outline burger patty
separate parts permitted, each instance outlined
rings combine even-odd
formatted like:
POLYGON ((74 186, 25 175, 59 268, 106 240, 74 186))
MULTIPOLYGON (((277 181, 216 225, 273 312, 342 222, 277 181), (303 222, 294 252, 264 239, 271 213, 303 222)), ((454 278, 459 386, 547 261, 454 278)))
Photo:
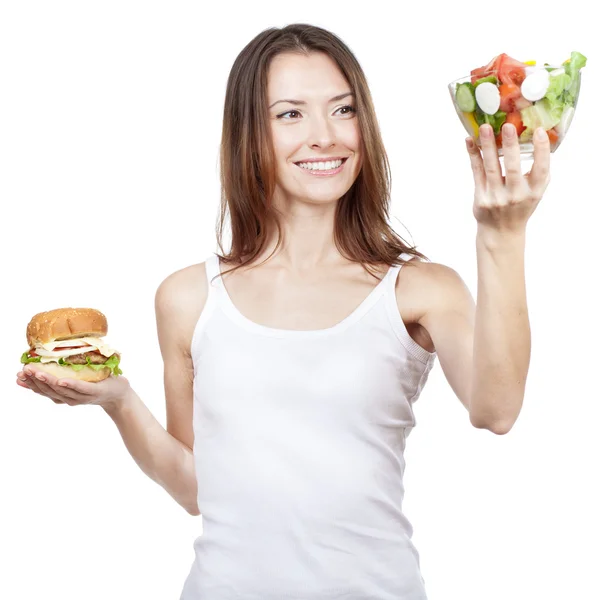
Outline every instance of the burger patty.
POLYGON ((95 364, 103 364, 111 357, 106 357, 97 351, 92 351, 84 353, 74 355, 64 358, 65 362, 72 364, 80 364, 84 365, 87 364, 86 356, 90 358, 90 363, 95 364))

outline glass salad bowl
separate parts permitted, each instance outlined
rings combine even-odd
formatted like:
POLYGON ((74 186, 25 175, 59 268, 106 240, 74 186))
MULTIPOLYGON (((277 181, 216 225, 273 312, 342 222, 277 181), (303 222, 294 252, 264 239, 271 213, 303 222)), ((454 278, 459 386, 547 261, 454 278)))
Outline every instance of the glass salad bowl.
POLYGON ((547 63, 538 67, 535 61, 520 62, 504 54, 497 55, 488 65, 473 70, 470 75, 451 82, 448 86, 454 107, 465 129, 480 148, 479 127, 487 122, 493 127, 499 157, 504 157, 502 142, 502 127, 505 122, 511 123, 516 127, 522 159, 532 159, 534 147, 532 137, 535 130, 540 126, 545 129, 549 137, 551 152, 555 152, 565 137, 573 118, 578 99, 581 80, 581 70, 586 64, 587 58, 578 52, 572 52, 570 57, 562 65, 554 66, 547 63))

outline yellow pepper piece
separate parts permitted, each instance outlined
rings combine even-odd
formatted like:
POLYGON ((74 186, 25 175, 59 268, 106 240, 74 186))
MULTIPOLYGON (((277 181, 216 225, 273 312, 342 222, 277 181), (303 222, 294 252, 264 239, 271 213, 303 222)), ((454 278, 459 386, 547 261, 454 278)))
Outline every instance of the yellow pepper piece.
POLYGON ((534 60, 532 61, 526 61, 523 63, 529 66, 534 66, 536 65, 536 61, 534 60))
POLYGON ((479 126, 477 122, 474 117, 473 113, 462 112, 462 113, 465 118, 469 123, 473 129, 474 137, 477 138, 479 134, 479 126))

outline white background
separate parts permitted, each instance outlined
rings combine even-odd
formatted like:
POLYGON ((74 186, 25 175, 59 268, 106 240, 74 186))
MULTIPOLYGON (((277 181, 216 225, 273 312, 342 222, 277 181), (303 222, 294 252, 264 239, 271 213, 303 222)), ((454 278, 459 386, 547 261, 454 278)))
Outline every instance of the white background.
POLYGON ((0 352, 2 410, 0 444, 2 461, 0 597, 15 600, 177 599, 193 559, 192 541, 201 533, 201 517, 191 517, 135 465, 110 418, 100 408, 59 406, 16 385, 27 322, 37 312, 63 306, 93 306, 106 313, 110 325, 106 340, 122 352, 122 368, 136 391, 164 426, 165 416, 162 364, 155 328, 154 295, 159 283, 171 272, 203 260, 216 249, 214 230, 219 194, 217 163, 226 80, 236 56, 253 37, 267 28, 302 21, 327 28, 347 42, 366 72, 393 171, 393 214, 397 230, 434 261, 454 267, 476 295, 475 222, 472 213, 473 180, 461 126, 450 101, 447 84, 504 51, 517 59, 558 63, 577 50, 587 56, 579 103, 569 134, 551 161, 552 181, 528 228, 526 264, 533 347, 525 404, 516 425, 506 437, 473 428, 437 364, 415 409, 418 426, 408 438, 405 511, 411 521, 430 600, 520 600, 600 597, 597 575, 600 496, 598 492, 598 328, 598 116, 600 45, 595 21, 584 10, 540 0, 495 4, 406 5, 392 16, 388 3, 222 2, 77 1, 31 2, 5 2, 0 12, 0 170, 3 341, 0 352))

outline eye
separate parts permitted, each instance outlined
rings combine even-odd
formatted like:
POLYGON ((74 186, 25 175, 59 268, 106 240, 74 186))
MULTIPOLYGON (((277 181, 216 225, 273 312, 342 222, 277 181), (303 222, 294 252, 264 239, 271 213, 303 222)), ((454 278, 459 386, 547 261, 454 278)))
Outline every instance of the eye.
POLYGON ((299 114, 299 112, 295 110, 293 110, 281 114, 276 116, 278 119, 282 119, 286 115, 292 114, 294 113, 299 114))
MULTIPOLYGON (((347 105, 342 107, 341 107, 337 110, 340 111, 345 109, 349 109, 349 112, 345 112, 341 114, 345 115, 350 114, 356 112, 353 106, 347 105)), ((287 115, 295 114, 300 115, 299 111, 295 110, 291 110, 286 112, 279 115, 277 115, 277 119, 282 119, 287 115)), ((297 118, 294 118, 290 117, 283 120, 294 120, 297 118)))
POLYGON ((348 105, 343 107, 342 107, 338 110, 349 109, 349 113, 345 113, 343 114, 348 114, 356 112, 353 106, 348 105))

